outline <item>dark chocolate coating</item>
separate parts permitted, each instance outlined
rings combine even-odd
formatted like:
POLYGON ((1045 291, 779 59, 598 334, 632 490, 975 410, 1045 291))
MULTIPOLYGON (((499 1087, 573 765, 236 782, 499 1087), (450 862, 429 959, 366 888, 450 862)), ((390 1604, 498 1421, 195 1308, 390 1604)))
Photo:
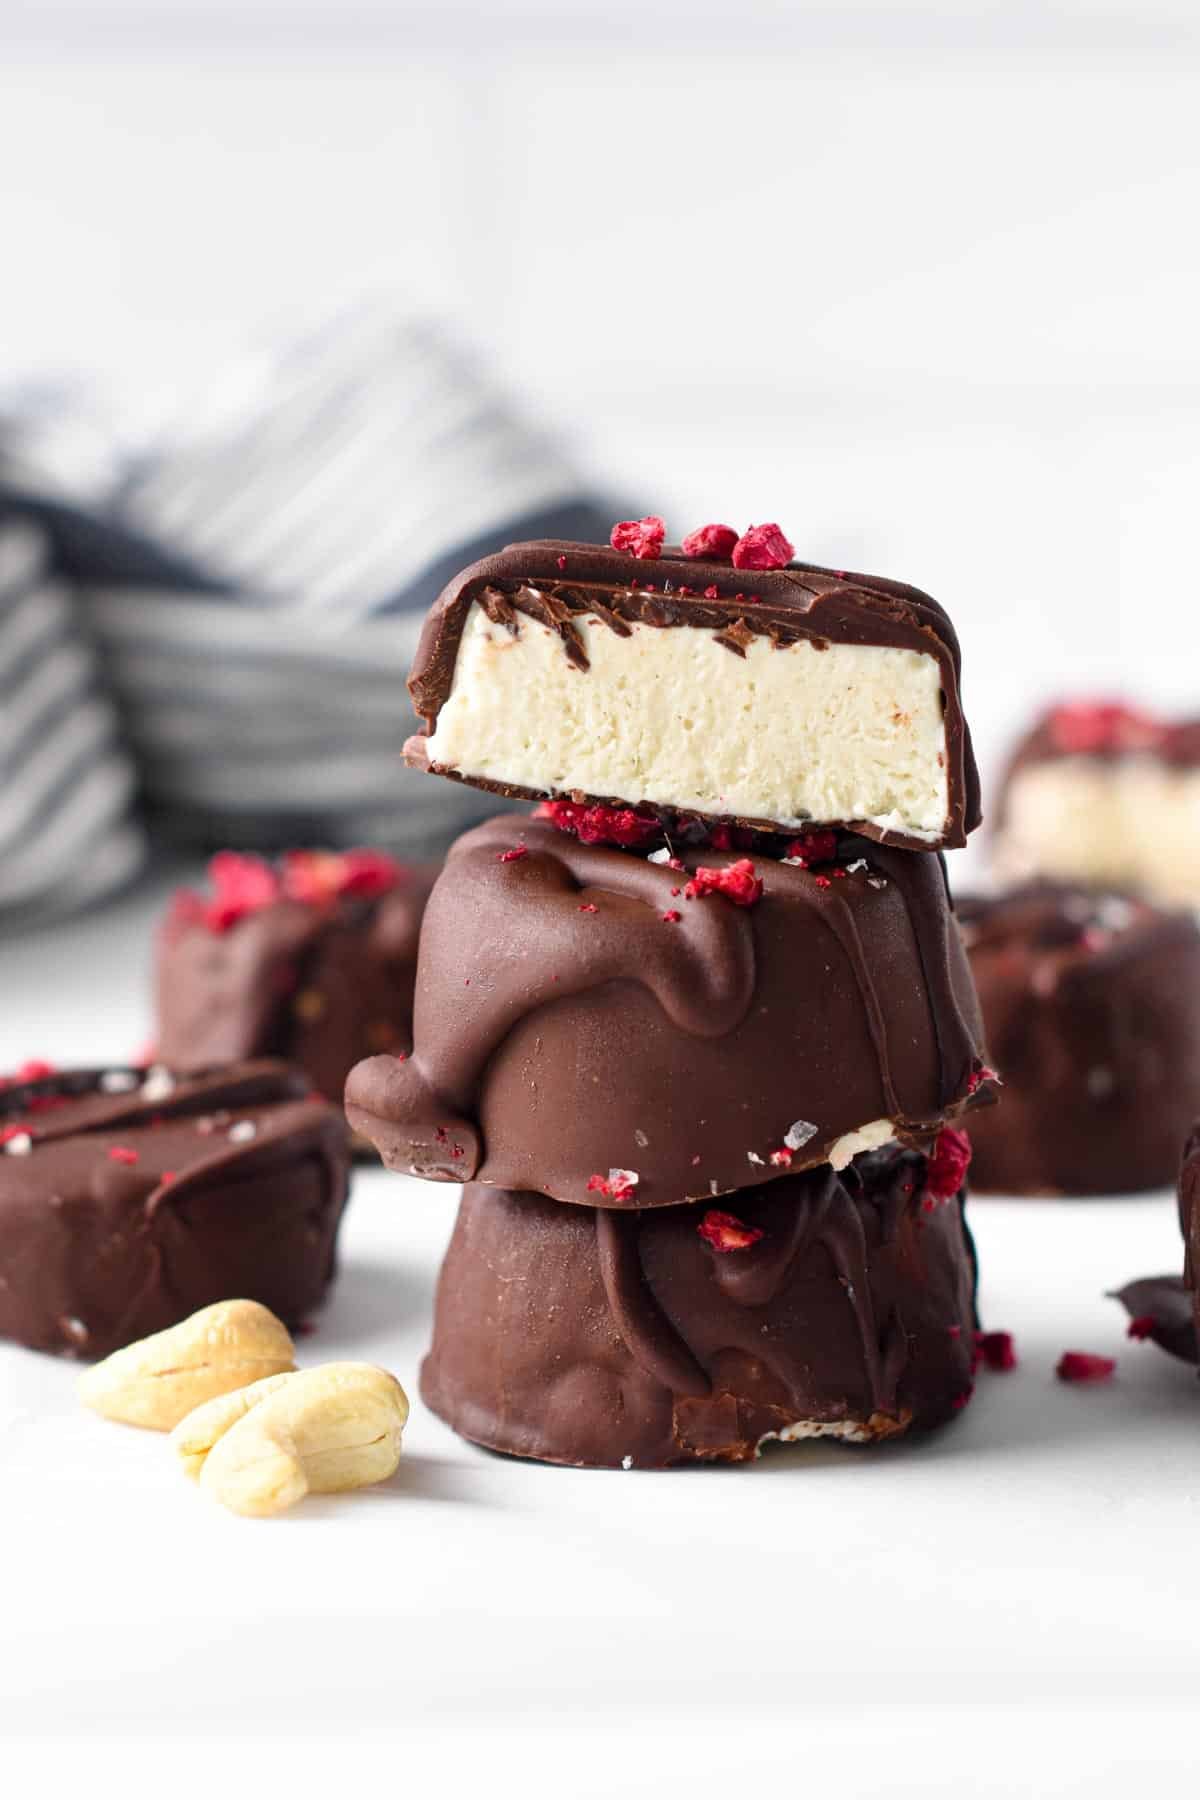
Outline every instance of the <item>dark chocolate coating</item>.
POLYGON ((958 906, 992 1060, 1003 1084, 999 1106, 972 1116, 968 1128, 973 1143, 972 1190, 1049 1196, 1130 1192, 1168 1185, 1174 1181, 1181 1144, 1200 1101, 1200 929, 1190 914, 1044 884, 989 898, 959 897, 958 906))
MULTIPOLYGON (((587 657, 571 615, 592 612, 625 636, 632 621, 664 628, 686 625, 728 631, 731 654, 739 654, 739 638, 764 634, 782 646, 804 637, 816 641, 904 648, 933 656, 938 662, 943 693, 949 803, 945 832, 937 844, 855 819, 820 822, 919 851, 961 846, 980 820, 980 784, 960 698, 961 658, 956 634, 942 607, 918 589, 884 579, 798 563, 767 571, 735 570, 730 563, 689 559, 672 546, 651 562, 605 547, 553 540, 517 543, 468 567, 444 589, 426 619, 408 685, 424 730, 404 747, 408 763, 510 797, 565 797, 628 805, 629 796, 564 794, 557 790, 535 790, 468 776, 428 760, 424 744, 450 691, 462 633, 472 603, 478 600, 498 619, 519 610, 547 623, 561 635, 565 655, 586 671, 587 657), (701 597, 708 587, 717 588, 717 599, 701 597)), ((793 830, 769 820, 738 818, 734 823, 768 831, 793 830)), ((669 819, 669 809, 647 808, 669 819)))
POLYGON ((224 1298, 259 1300, 288 1323, 300 1322, 322 1299, 334 1272, 336 1234, 347 1196, 348 1136, 338 1111, 314 1095, 300 1072, 264 1060, 178 1081, 166 1095, 161 1071, 151 1071, 149 1096, 143 1090, 146 1071, 70 1071, 0 1091, 0 1125, 28 1132, 33 1148, 14 1152, 12 1136, 0 1150, 0 1334, 35 1348, 97 1358, 224 1298), (135 1082, 130 1092, 102 1092, 103 1079, 135 1082))
POLYGON ((758 856, 751 858, 766 890, 757 904, 743 908, 718 895, 687 900, 688 870, 738 861, 735 853, 682 849, 683 874, 627 851, 582 845, 543 820, 501 817, 458 840, 428 902, 419 958, 412 1057, 375 1057, 354 1069, 345 1094, 351 1126, 375 1144, 389 1168, 442 1180, 475 1181, 590 1206, 606 1202, 588 1188, 589 1177, 631 1169, 639 1178, 629 1204, 653 1208, 757 1185, 787 1168, 769 1161, 797 1120, 815 1127, 787 1166, 794 1171, 826 1160, 834 1140, 883 1117, 915 1137, 926 1137, 961 1110, 978 1082, 981 1036, 975 999, 939 859, 864 844, 852 870, 816 872, 758 856))
POLYGON ((222 932, 168 916, 159 934, 156 975, 157 1055, 168 1067, 187 1072, 253 1057, 279 1058, 303 1069, 316 1090, 340 1105, 347 1073, 360 1058, 385 1049, 408 1049, 411 1043, 413 986, 421 918, 438 866, 407 867, 402 884, 377 899, 344 898, 324 908, 283 897, 253 911, 222 932))
POLYGON ((1185 1145, 1179 1183, 1179 1198, 1180 1218, 1185 1246, 1184 1280, 1192 1295, 1194 1324, 1197 1340, 1200 1344, 1200 1124, 1196 1124, 1185 1145))
POLYGON ((963 1405, 972 1387, 975 1267, 960 1198, 924 1209, 924 1157, 894 1146, 859 1158, 839 1176, 827 1166, 738 1195, 737 1218, 764 1235, 747 1250, 715 1251, 697 1230, 708 1209, 703 1204, 629 1214, 559 1205, 533 1194, 467 1187, 439 1283, 432 1348, 421 1370, 421 1393, 427 1405, 463 1436, 495 1450, 575 1466, 663 1468, 674 1464, 752 1459, 762 1440, 800 1421, 850 1428, 862 1442, 941 1424, 963 1405))
POLYGON ((1132 1319, 1139 1322, 1139 1332, 1178 1359, 1193 1364, 1197 1364, 1200 1329, 1196 1318, 1197 1300, 1187 1281, 1180 1276, 1163 1276, 1137 1279, 1110 1295, 1122 1304, 1132 1319))

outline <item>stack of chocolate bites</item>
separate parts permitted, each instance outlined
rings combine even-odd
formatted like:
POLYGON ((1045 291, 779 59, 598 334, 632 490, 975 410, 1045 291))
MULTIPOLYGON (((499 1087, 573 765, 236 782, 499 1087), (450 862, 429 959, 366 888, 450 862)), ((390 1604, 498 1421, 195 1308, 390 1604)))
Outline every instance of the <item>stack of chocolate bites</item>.
POLYGON ((966 1137, 948 1124, 988 1095, 978 1013, 939 854, 978 823, 978 784, 960 703, 958 642, 942 609, 912 587, 797 563, 777 527, 704 527, 673 549, 656 518, 615 528, 612 549, 551 540, 514 545, 472 566, 447 587, 428 618, 409 686, 424 725, 405 756, 426 771, 539 802, 531 816, 505 813, 457 841, 428 902, 419 946, 412 1055, 361 1062, 346 1087, 349 1119, 394 1170, 465 1186, 439 1285, 433 1345, 421 1375, 424 1401, 465 1437, 497 1450, 569 1465, 648 1468, 753 1458, 766 1440, 830 1436, 863 1443, 946 1422, 970 1397, 974 1359, 974 1256, 963 1216, 966 1137))

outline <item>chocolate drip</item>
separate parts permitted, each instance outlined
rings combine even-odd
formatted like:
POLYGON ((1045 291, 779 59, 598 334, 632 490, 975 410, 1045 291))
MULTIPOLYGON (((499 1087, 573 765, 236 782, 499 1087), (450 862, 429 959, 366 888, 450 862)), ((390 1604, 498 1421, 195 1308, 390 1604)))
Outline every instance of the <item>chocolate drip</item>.
POLYGON ((595 1213, 599 1270, 613 1317, 627 1348, 641 1367, 675 1394, 705 1396, 711 1392, 711 1381, 653 1297, 642 1266, 639 1247, 640 1216, 599 1209, 595 1213))
POLYGON ((903 1110, 898 1099, 893 1078, 885 1018, 863 949, 861 939, 848 904, 838 894, 824 910, 825 921, 834 932, 851 966, 868 1025, 879 1071, 886 1112, 892 1118, 899 1117, 903 1110))

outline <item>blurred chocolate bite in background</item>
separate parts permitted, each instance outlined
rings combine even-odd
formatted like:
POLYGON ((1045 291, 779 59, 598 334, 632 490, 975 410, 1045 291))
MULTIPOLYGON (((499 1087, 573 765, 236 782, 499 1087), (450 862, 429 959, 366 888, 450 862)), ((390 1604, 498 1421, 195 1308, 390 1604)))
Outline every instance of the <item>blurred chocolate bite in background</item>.
POLYGON ((1096 888, 1139 893, 1166 904, 1200 905, 1200 717, 1167 720, 1118 700, 1065 702, 1047 710, 1018 742, 996 791, 991 849, 996 876, 1005 882, 1044 878, 1096 888))
POLYGON ((174 1071, 194 1071, 250 1057, 281 1057, 303 1070, 314 1088, 339 1107, 348 1070, 365 1055, 410 1050, 417 947, 422 917, 439 865, 404 865, 378 851, 364 849, 342 852, 296 850, 274 862, 226 851, 211 859, 208 891, 178 890, 159 928, 156 965, 157 1059, 174 1071))
POLYGON ((1036 884, 992 896, 959 896, 956 910, 979 997, 988 1051, 1002 1083, 998 1106, 972 1114, 967 1127, 973 1144, 972 1191, 1054 1196, 1132 1192, 1169 1185, 1175 1179, 1181 1145, 1200 1104, 1200 927, 1191 913, 1165 909, 1138 898, 1060 885, 1036 884))

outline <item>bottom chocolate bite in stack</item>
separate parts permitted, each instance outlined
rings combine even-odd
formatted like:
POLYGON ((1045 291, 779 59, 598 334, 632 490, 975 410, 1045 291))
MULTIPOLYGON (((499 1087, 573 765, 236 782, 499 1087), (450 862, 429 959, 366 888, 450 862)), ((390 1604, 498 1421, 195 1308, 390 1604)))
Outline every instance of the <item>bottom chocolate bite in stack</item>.
POLYGON ((896 1145, 860 1155, 839 1174, 826 1165, 737 1194, 736 1214, 702 1203, 626 1212, 558 1204, 539 1195, 468 1185, 438 1287, 433 1347, 423 1367, 421 1390, 427 1405, 462 1435, 493 1450, 574 1466, 640 1468, 752 1459, 766 1441, 830 1437, 865 1444, 948 1421, 970 1397, 974 1361, 975 1259, 963 1212, 963 1176, 968 1154, 961 1134, 947 1129, 931 1158, 896 1145))
POLYGON ((321 1301, 334 1272, 336 1234, 347 1195, 348 1149, 345 1123, 296 1070, 267 1061, 237 1065, 209 1075, 175 1079, 162 1069, 51 1072, 0 1090, 0 1334, 35 1348, 97 1357, 178 1322, 203 1306, 233 1297, 257 1300, 290 1324, 298 1322, 321 1301))
POLYGON ((973 1114, 968 1127, 974 1150, 972 1191, 1035 1195, 1103 1194, 1167 1186, 1176 1179, 1180 1146, 1200 1104, 1200 924, 1186 911, 1170 911, 1137 899, 1042 883, 986 898, 958 898, 957 911, 979 997, 987 1043, 1003 1085, 1000 1104, 973 1114))

